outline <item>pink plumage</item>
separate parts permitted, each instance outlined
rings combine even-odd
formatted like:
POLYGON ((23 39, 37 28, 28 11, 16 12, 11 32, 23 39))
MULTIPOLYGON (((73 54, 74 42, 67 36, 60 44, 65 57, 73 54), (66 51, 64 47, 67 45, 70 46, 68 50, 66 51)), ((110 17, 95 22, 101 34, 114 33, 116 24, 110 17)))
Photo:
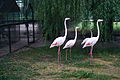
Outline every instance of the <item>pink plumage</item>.
POLYGON ((65 45, 63 48, 64 49, 66 49, 66 61, 67 59, 67 49, 65 48, 70 48, 70 56, 71 54, 71 49, 75 44, 77 37, 77 29, 80 27, 76 27, 75 30, 75 38, 73 40, 69 40, 65 45))
POLYGON ((60 37, 56 38, 51 45, 50 48, 55 47, 55 46, 58 47, 58 60, 59 62, 60 54, 60 46, 65 42, 67 34, 67 30, 66 21, 70 19, 71 18, 65 18, 64 22, 65 30, 65 35, 60 37))
POLYGON ((97 42, 99 38, 100 34, 100 32, 98 22, 104 21, 102 19, 98 19, 97 22, 97 27, 98 33, 97 37, 92 37, 88 39, 84 42, 84 44, 82 48, 88 47, 91 46, 90 55, 92 57, 93 57, 92 54, 93 47, 97 42))
POLYGON ((57 47, 61 46, 64 42, 66 38, 67 37, 59 37, 55 39, 51 45, 50 48, 57 46, 57 47))
MULTIPOLYGON (((82 45, 87 41, 90 39, 90 38, 86 38, 82 41, 81 45, 82 45)), ((91 34, 91 38, 93 37, 92 31, 90 29, 91 34)))

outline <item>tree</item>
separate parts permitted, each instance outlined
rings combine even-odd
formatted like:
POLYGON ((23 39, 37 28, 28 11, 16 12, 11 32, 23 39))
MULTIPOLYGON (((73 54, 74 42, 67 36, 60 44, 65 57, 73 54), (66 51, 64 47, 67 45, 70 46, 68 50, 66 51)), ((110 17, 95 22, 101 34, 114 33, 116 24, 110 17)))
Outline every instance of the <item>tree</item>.
MULTIPOLYGON (((69 17, 73 20, 71 24, 74 25, 79 23, 81 19, 93 19, 97 20, 99 18, 105 19, 101 27, 100 25, 101 33, 101 41, 108 41, 112 40, 113 25, 113 21, 115 21, 115 19, 119 18, 120 14, 119 15, 120 9, 120 1, 118 0, 39 0, 41 1, 36 0, 35 3, 36 4, 37 4, 35 8, 36 13, 36 17, 43 21, 43 33, 46 39, 48 40, 53 39, 57 36, 60 35, 60 31, 64 30, 63 21, 65 17, 69 17)), ((90 23, 85 23, 88 24, 90 23)))
POLYGON ((113 23, 115 20, 115 19, 119 13, 118 14, 120 7, 119 5, 120 1, 118 0, 103 0, 99 1, 95 0, 97 1, 93 3, 94 5, 93 7, 92 5, 92 9, 91 7, 93 16, 95 19, 99 18, 103 18, 104 20, 103 25, 101 29, 102 33, 101 31, 101 40, 104 41, 110 41, 114 38, 112 38, 113 30, 113 23))

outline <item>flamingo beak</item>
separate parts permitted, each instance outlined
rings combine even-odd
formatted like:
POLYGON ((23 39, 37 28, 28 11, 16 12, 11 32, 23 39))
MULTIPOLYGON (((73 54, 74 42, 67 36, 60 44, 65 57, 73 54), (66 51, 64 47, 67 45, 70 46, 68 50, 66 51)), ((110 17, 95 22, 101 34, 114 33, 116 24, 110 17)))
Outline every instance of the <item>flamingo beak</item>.
POLYGON ((95 20, 90 19, 89 21, 91 21, 91 22, 95 20))
POLYGON ((53 48, 55 46, 51 44, 50 48, 53 48))
POLYGON ((49 47, 52 48, 52 45, 49 47))
POLYGON ((65 20, 70 20, 70 18, 65 18, 65 20))

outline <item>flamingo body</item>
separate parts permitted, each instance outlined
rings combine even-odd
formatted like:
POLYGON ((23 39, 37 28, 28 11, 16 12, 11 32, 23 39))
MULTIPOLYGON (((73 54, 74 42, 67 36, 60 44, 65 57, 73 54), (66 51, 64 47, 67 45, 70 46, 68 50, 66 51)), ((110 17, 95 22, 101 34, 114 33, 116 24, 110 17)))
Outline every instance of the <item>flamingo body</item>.
POLYGON ((85 38, 81 44, 82 45, 88 40, 91 38, 85 38))
POLYGON ((57 38, 56 38, 53 42, 50 47, 51 48, 56 46, 57 47, 61 46, 64 42, 65 41, 65 37, 59 37, 57 38))
POLYGON ((75 30, 75 38, 73 40, 69 40, 65 45, 63 48, 63 49, 68 48, 69 48, 73 47, 76 41, 77 37, 77 29, 80 27, 76 27, 75 30))
POLYGON ((63 48, 64 49, 73 47, 76 41, 74 40, 69 40, 63 48))
POLYGON ((98 39, 97 37, 94 37, 90 38, 87 40, 82 48, 89 47, 89 46, 93 46, 97 43, 98 39))
MULTIPOLYGON (((85 38, 81 44, 82 45, 87 41, 90 39, 90 38, 85 38)), ((91 34, 91 38, 93 37, 92 31, 90 29, 91 34)))

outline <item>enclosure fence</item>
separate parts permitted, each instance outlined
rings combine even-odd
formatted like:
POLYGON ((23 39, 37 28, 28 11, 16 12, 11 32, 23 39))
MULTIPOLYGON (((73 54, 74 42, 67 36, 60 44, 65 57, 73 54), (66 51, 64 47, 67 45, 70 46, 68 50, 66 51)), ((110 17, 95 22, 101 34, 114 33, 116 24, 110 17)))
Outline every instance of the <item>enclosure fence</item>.
POLYGON ((0 53, 1 53, 0 55, 10 53, 19 49, 25 46, 29 46, 32 42, 33 44, 38 38, 39 40, 39 34, 40 36, 39 31, 39 25, 38 25, 36 20, 21 20, 17 21, 17 20, 15 21, 9 21, 9 23, 0 24, 0 53))

